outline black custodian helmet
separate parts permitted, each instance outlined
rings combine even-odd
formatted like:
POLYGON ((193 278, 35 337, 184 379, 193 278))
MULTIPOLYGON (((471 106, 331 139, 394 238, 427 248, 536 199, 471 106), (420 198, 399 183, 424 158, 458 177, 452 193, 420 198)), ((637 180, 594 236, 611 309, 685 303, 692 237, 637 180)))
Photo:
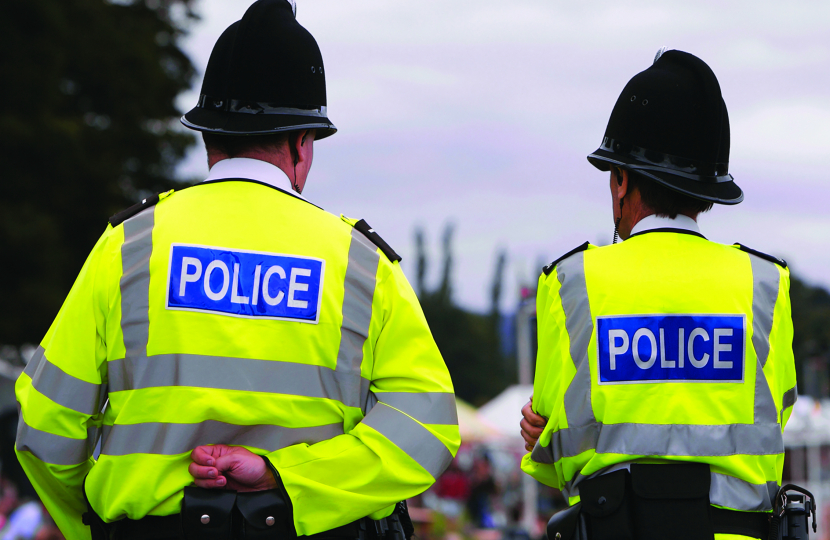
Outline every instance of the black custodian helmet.
POLYGON ((205 74, 198 104, 181 118, 181 122, 190 129, 226 135, 257 135, 303 129, 317 129, 317 140, 333 135, 337 130, 327 116, 324 65, 318 45, 312 35, 296 21, 294 6, 286 0, 259 0, 248 8, 242 19, 226 29, 213 48, 205 74))
POLYGON ((608 171, 611 166, 620 167, 648 178, 676 191, 700 200, 729 205, 741 203, 745 195, 728 172, 730 137, 728 114, 716 76, 705 62, 691 54, 676 49, 657 55, 652 66, 633 77, 624 88, 612 111, 601 147, 588 156, 588 161, 600 170, 608 171))

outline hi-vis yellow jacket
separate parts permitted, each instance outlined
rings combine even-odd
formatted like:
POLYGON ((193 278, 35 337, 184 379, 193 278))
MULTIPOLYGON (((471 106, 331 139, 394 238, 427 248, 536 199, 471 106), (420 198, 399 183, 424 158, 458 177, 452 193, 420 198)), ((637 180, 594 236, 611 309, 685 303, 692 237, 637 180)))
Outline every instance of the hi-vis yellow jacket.
POLYGON ((393 253, 365 223, 335 217, 298 198, 268 186, 246 181, 221 181, 162 195, 161 200, 104 232, 92 252, 52 326, 15 387, 22 416, 16 445, 19 458, 46 506, 68 539, 90 538, 89 528, 83 525, 84 487, 92 508, 106 521, 179 513, 183 489, 194 481, 187 471, 190 450, 199 445, 223 443, 242 446, 269 459, 279 473, 293 505, 295 530, 299 536, 321 532, 369 515, 377 519, 390 514, 395 502, 425 491, 448 465, 460 444, 452 382, 416 298, 393 253), (100 439, 100 457, 92 458, 100 439))
POLYGON ((586 244, 551 265, 540 278, 537 300, 538 351, 533 400, 534 411, 550 419, 533 452, 523 458, 522 469, 543 483, 563 489, 573 505, 578 499, 579 482, 602 469, 632 461, 686 461, 708 463, 712 471, 710 497, 713 505, 743 511, 769 511, 782 478, 784 451, 782 432, 796 398, 788 272, 784 263, 740 246, 719 245, 692 233, 650 231, 632 237, 621 244, 598 248, 586 244))

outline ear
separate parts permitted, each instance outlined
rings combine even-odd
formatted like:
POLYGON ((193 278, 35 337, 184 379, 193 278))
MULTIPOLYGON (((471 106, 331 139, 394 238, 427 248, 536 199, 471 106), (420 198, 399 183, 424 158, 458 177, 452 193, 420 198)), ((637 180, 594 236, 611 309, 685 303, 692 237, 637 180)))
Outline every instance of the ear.
POLYGON ((300 162, 308 159, 309 147, 310 149, 309 141, 313 138, 309 136, 312 130, 306 129, 293 132, 289 138, 289 146, 292 158, 295 165, 300 162))
POLYGON ((627 170, 621 168, 617 168, 616 171, 617 180, 617 184, 615 187, 617 194, 617 199, 621 200, 628 194, 629 178, 629 174, 627 170))

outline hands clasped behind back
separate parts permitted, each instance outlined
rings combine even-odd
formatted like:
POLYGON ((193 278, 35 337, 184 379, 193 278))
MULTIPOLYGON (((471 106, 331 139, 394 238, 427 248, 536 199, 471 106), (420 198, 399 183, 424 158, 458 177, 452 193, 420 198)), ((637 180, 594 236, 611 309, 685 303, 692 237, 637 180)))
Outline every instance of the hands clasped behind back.
POLYGON ((242 447, 219 444, 217 445, 207 445, 196 447, 191 453, 192 463, 188 466, 189 473, 193 476, 198 487, 212 489, 227 489, 241 492, 260 491, 277 488, 277 483, 270 467, 262 456, 257 455, 242 447))

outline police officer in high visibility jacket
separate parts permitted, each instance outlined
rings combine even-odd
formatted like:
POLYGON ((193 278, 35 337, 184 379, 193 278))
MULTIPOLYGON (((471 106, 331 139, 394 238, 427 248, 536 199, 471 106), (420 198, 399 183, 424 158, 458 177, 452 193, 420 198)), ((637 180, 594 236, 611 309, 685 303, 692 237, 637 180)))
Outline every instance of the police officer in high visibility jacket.
MULTIPOLYGON (((742 202, 744 195, 728 172, 729 121, 716 76, 700 58, 671 49, 628 82, 614 106, 601 147, 587 158, 596 168, 609 172, 615 224, 624 242, 600 248, 586 243, 546 266, 537 286, 538 352, 533 401, 525 407, 522 427, 530 452, 522 461, 523 470, 545 484, 562 489, 572 506, 579 503, 589 539, 691 539, 743 537, 767 538, 769 513, 782 478, 784 451, 782 432, 796 398, 788 272, 785 262, 738 244, 725 246, 705 239, 696 218, 715 204, 732 205, 742 202)), ((564 518, 551 533, 572 538, 579 522, 564 518)))
POLYGON ((334 216, 300 197, 312 162, 314 142, 336 133, 327 115, 324 64, 315 40, 298 22, 287 0, 260 0, 222 34, 211 55, 198 104, 181 119, 185 126, 204 133, 211 170, 205 182, 180 191, 161 194, 113 217, 82 269, 63 306, 15 389, 22 410, 16 452, 48 510, 67 538, 289 538, 299 535, 346 538, 401 538, 408 533, 402 501, 426 490, 449 464, 460 443, 452 383, 415 296, 400 267, 400 258, 364 221, 334 216))

